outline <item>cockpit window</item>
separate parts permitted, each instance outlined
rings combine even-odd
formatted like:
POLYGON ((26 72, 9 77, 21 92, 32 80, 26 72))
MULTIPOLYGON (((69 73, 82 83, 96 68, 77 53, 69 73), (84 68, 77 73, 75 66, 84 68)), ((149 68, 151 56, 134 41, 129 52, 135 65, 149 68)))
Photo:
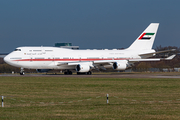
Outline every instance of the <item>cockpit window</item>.
POLYGON ((16 49, 13 51, 21 51, 21 49, 16 49))

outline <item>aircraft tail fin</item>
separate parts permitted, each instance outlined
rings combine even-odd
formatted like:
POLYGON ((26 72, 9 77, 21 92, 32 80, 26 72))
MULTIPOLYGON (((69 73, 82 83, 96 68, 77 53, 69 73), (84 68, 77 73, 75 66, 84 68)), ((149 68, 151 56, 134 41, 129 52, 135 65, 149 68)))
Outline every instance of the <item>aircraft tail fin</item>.
POLYGON ((131 45, 128 49, 143 50, 148 50, 152 49, 152 48, 156 34, 158 29, 159 23, 151 23, 141 34, 131 45))

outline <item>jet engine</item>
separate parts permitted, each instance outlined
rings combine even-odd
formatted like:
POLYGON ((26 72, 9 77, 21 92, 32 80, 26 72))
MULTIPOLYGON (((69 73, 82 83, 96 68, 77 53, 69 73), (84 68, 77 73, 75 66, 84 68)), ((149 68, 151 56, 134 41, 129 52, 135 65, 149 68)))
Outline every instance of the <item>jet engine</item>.
POLYGON ((76 71, 79 72, 89 72, 90 70, 90 66, 86 64, 78 64, 76 67, 76 71))
POLYGON ((125 70, 127 68, 127 64, 122 62, 117 62, 113 63, 113 69, 116 70, 125 70))
POLYGON ((50 71, 52 69, 36 69, 37 72, 41 73, 50 71))

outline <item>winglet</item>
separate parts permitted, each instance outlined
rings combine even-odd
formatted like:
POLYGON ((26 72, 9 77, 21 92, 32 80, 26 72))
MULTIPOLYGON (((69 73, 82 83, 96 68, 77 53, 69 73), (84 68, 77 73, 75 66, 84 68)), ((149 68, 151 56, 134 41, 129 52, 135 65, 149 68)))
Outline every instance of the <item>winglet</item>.
POLYGON ((171 60, 177 55, 172 55, 167 58, 164 59, 166 60, 171 60))

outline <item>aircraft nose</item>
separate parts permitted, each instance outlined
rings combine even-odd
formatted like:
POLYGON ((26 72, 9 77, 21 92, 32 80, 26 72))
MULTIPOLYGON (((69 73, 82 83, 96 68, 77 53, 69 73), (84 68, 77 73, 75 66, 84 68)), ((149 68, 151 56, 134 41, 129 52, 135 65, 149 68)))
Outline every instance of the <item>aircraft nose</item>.
POLYGON ((4 61, 7 63, 9 63, 9 59, 10 60, 8 55, 4 57, 4 61))

